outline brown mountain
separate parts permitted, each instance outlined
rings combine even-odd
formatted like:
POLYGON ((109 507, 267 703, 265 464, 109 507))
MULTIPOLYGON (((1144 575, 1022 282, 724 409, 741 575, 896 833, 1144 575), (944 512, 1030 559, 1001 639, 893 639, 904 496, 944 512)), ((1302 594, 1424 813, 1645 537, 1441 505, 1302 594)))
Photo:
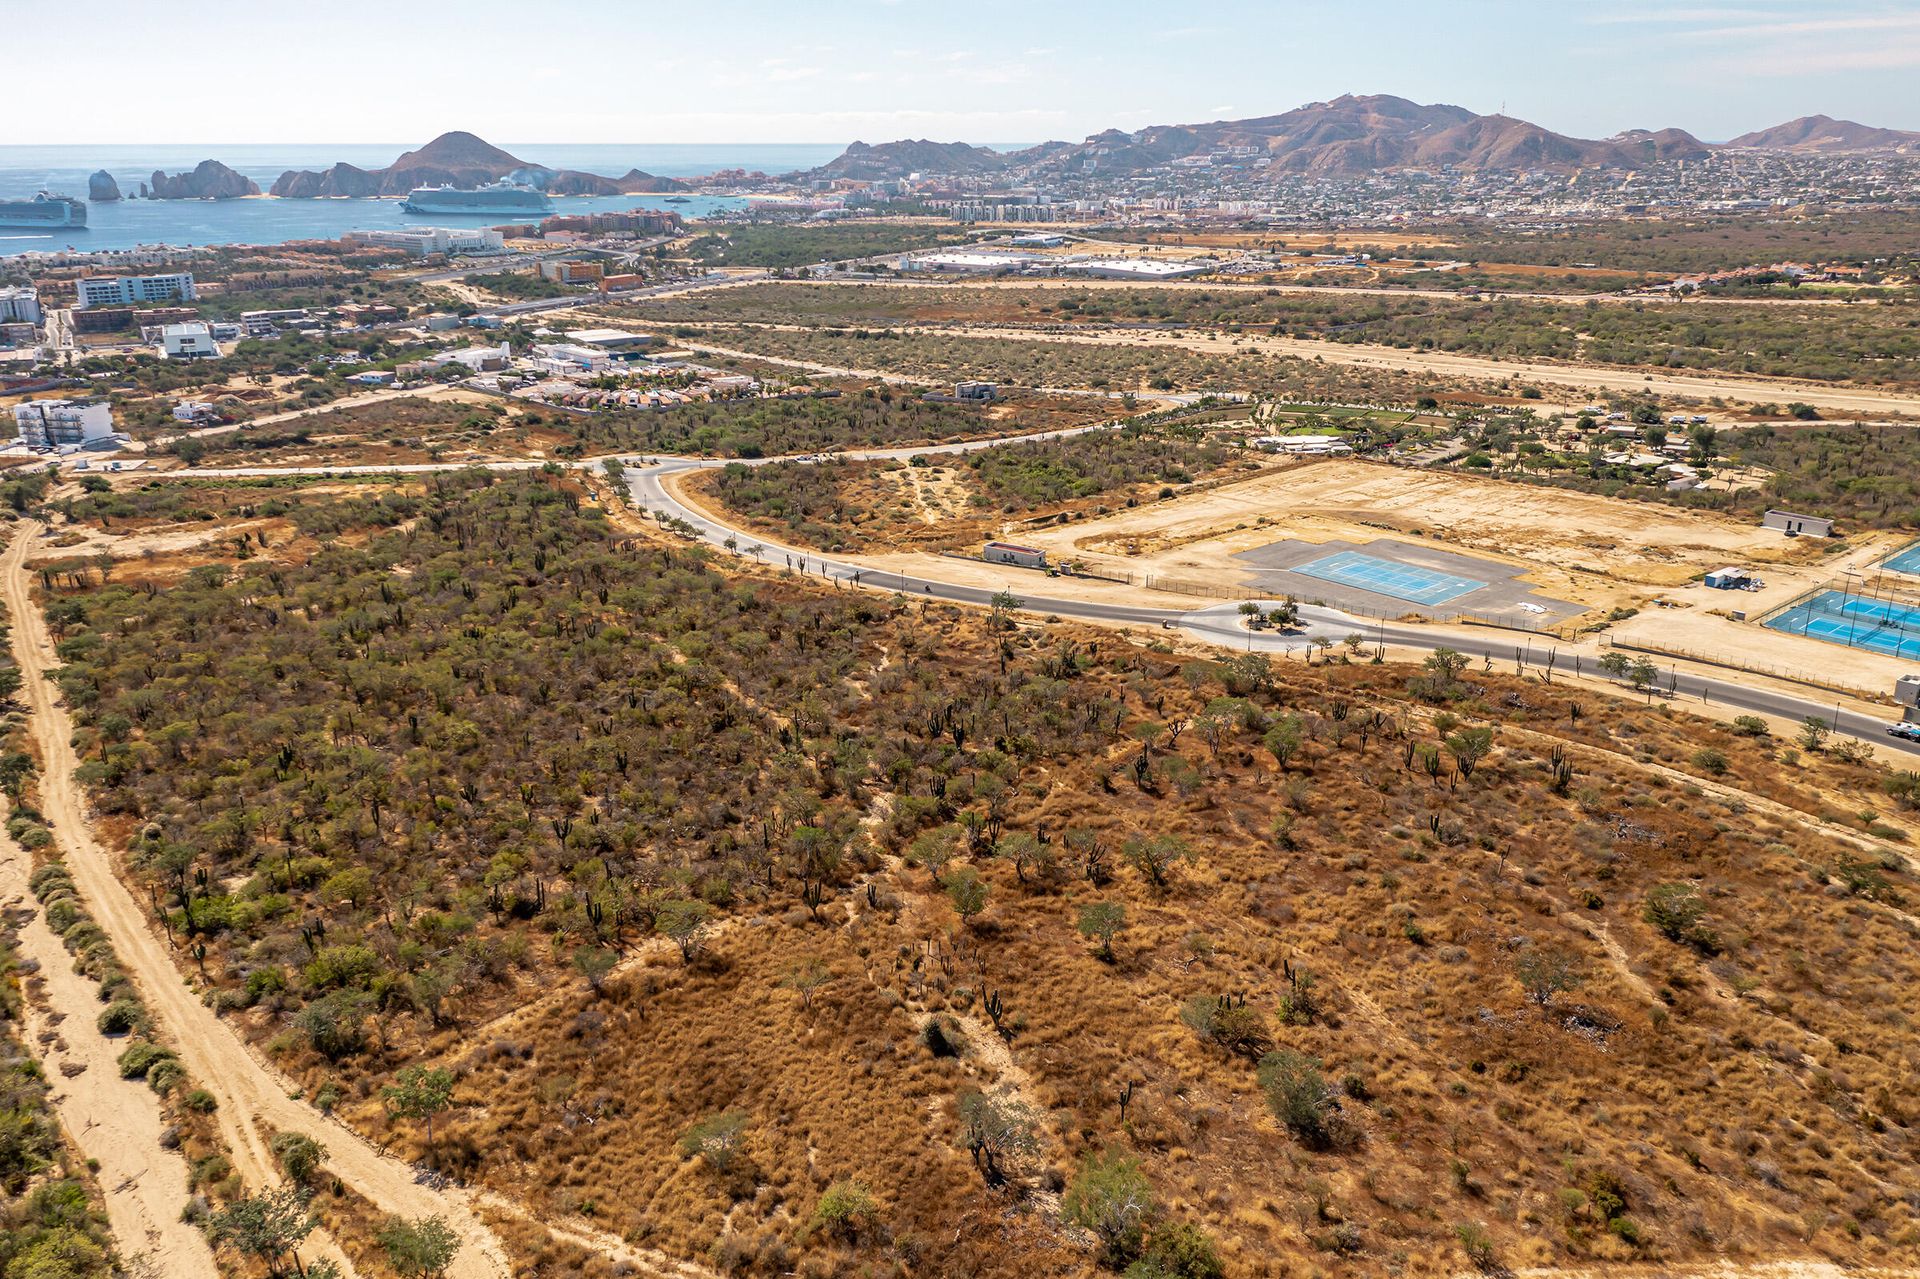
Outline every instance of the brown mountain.
POLYGON ((1820 114, 1799 118, 1777 126, 1744 134, 1725 144, 1730 147, 1816 153, 1880 150, 1909 151, 1920 147, 1920 133, 1878 128, 1820 114))
POLYGON ((922 139, 897 141, 874 145, 856 141, 834 160, 803 175, 817 179, 847 178, 873 181, 899 178, 915 172, 960 176, 1000 172, 1007 167, 1008 157, 990 149, 959 142, 943 143, 922 139))
POLYGON ((1637 168, 1673 159, 1704 157, 1711 149, 1683 130, 1637 131, 1606 140, 1578 139, 1502 115, 1479 115, 1459 106, 1417 103, 1389 95, 1345 96, 1272 116, 1201 124, 1152 126, 1132 133, 1110 129, 1076 144, 1053 143, 1005 155, 965 144, 906 141, 871 146, 858 142, 831 163, 802 176, 886 179, 915 171, 946 175, 1130 173, 1155 168, 1189 157, 1233 151, 1270 162, 1275 171, 1288 174, 1333 175, 1408 168, 1521 169, 1637 168))
POLYGON ((470 188, 510 177, 557 195, 611 195, 686 189, 683 183, 633 170, 619 179, 571 170, 554 170, 524 161, 468 132, 455 131, 442 134, 416 150, 405 152, 385 169, 365 170, 343 162, 321 171, 286 171, 273 185, 269 194, 289 198, 403 196, 415 187, 439 185, 470 188))
POLYGON ((170 176, 158 170, 153 173, 148 183, 153 199, 220 199, 259 195, 260 190, 256 183, 222 163, 210 159, 203 161, 190 172, 170 176))

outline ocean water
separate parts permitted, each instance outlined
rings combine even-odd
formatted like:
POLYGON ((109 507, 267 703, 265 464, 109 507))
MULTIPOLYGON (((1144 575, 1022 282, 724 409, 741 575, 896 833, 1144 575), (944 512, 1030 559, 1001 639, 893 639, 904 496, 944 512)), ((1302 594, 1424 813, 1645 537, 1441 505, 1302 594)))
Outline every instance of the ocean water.
MULTIPOLYGON (((46 232, 0 228, 0 257, 34 250, 130 248, 138 244, 274 244, 296 239, 335 238, 349 230, 444 224, 487 225, 505 220, 499 215, 421 217, 402 213, 397 199, 337 200, 280 200, 264 198, 223 201, 125 201, 90 204, 88 228, 46 232)), ((265 190, 287 169, 321 169, 341 160, 367 169, 386 166, 408 147, 401 145, 319 145, 279 146, 202 144, 191 146, 0 146, 0 199, 29 198, 40 189, 85 199, 88 175, 103 168, 115 176, 124 194, 134 192, 157 168, 171 174, 191 169, 203 159, 217 159, 254 180, 265 190)), ((731 168, 783 173, 827 163, 842 150, 838 144, 699 145, 695 144, 529 144, 503 144, 503 149, 534 164, 618 176, 633 168, 663 176, 691 177, 731 168)), ((736 200, 694 196, 685 203, 667 204, 662 194, 605 197, 554 197, 555 213, 570 214, 643 208, 670 208, 689 218, 740 205, 736 200)))

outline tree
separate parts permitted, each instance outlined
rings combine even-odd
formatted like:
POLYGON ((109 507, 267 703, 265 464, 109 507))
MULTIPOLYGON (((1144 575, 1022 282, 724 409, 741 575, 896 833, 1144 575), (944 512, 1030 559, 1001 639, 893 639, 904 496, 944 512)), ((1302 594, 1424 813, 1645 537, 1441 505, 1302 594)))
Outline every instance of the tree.
POLYGON ((656 913, 656 926, 661 933, 674 941, 682 954, 683 962, 690 963, 700 942, 707 932, 711 909, 707 903, 688 899, 676 899, 663 904, 656 913))
POLYGON ((1798 740, 1802 748, 1810 752, 1817 753, 1821 752, 1831 731, 1830 727, 1826 721, 1817 716, 1808 716, 1803 720, 1798 740))
POLYGON ((878 1206, 865 1183, 857 1179, 842 1179, 832 1183, 823 1191, 810 1220, 810 1227, 831 1237, 853 1239, 878 1218, 878 1206))
POLYGON ((1295 1051, 1283 1049, 1267 1054, 1257 1067, 1257 1081, 1272 1113, 1305 1145, 1313 1149, 1324 1149, 1336 1144, 1343 1134, 1338 1119, 1339 1104, 1333 1089, 1324 1077, 1318 1061, 1295 1051))
POLYGON ((962 866, 950 873, 944 883, 946 893, 956 912, 964 922, 968 923, 986 908, 991 888, 971 866, 962 866))
POLYGON ((1115 1269, 1127 1266, 1141 1253, 1148 1224, 1157 1211, 1152 1189, 1137 1160, 1114 1150, 1085 1156, 1062 1197, 1061 1206, 1066 1219, 1092 1232, 1100 1243, 1102 1260, 1115 1269))
POLYGON ((907 860, 926 869, 935 881, 940 880, 949 862, 956 856, 961 832, 957 825, 947 824, 923 832, 912 841, 907 852, 907 860))
POLYGON ((1114 960, 1113 939, 1126 925, 1126 911, 1123 903, 1109 899, 1084 903, 1079 910, 1077 927, 1080 934, 1089 939, 1097 939, 1101 942, 1100 957, 1109 962, 1114 960))
POLYGON ((1515 958, 1514 971, 1529 1000, 1545 1012, 1559 994, 1577 988, 1584 980, 1577 958, 1568 952, 1554 946, 1531 944, 1521 949, 1515 958))
POLYGON ((1274 755, 1277 765, 1283 770, 1287 768, 1291 759, 1298 753, 1304 743, 1304 728, 1299 716, 1289 713, 1283 717, 1269 729, 1264 738, 1265 747, 1274 755))
POLYGON ((597 994, 602 993, 606 979, 617 965, 618 957, 613 951, 604 948, 588 946, 574 950, 571 960, 573 966, 586 980, 591 990, 597 994))
POLYGON ((404 1279, 435 1279, 445 1273, 459 1250, 460 1242, 456 1234, 441 1217, 436 1215, 413 1219, 390 1216, 376 1234, 376 1239, 386 1252, 390 1265, 404 1279))
POLYGON ((299 1245, 319 1223, 308 1210, 306 1193, 298 1188, 289 1187, 234 1201, 214 1214, 209 1221, 208 1232, 216 1246, 230 1246, 243 1255, 263 1261, 270 1275, 281 1276, 286 1259, 293 1258, 296 1271, 299 1263, 294 1255, 299 1245))
POLYGON ((1168 873, 1176 863, 1192 861, 1194 856, 1190 848, 1182 838, 1176 835, 1160 835, 1148 836, 1136 834, 1129 837, 1123 845, 1122 854, 1124 860, 1149 879, 1156 888, 1164 888, 1168 881, 1168 873))
POLYGON ((433 1150, 433 1118, 450 1106, 454 1080, 453 1072, 445 1068, 435 1067, 431 1068, 416 1064, 402 1068, 393 1083, 382 1088, 382 1100, 389 1116, 425 1123, 427 1148, 433 1150))
POLYGON ((688 1158, 701 1157, 716 1170, 723 1173, 727 1172, 743 1144, 748 1115, 741 1111, 729 1111, 707 1117, 694 1124, 682 1135, 679 1145, 682 1155, 688 1158))
POLYGON ((1011 1097, 989 1095, 974 1088, 959 1094, 957 1105, 964 1144, 989 1185, 998 1186, 1006 1180, 1005 1164, 1032 1154, 1039 1149, 1036 1115, 1026 1104, 1011 1097))
POLYGON ((1495 732, 1491 726, 1462 727, 1445 739, 1445 744, 1452 755, 1462 779, 1470 779, 1476 766, 1491 750, 1495 732))

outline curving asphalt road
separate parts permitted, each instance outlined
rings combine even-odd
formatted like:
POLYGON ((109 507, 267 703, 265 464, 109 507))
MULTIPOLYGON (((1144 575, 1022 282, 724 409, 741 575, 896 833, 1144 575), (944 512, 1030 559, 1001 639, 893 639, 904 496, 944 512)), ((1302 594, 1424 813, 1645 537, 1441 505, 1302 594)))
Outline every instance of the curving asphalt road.
MULTIPOLYGON (((1282 634, 1249 631, 1240 621, 1237 602, 1196 610, 1164 609, 1059 598, 1010 588, 1023 609, 1098 623, 1162 626, 1214 645, 1286 655, 1306 651, 1315 638, 1337 641, 1358 633, 1373 642, 1422 650, 1450 648, 1481 661, 1512 661, 1519 655, 1541 665, 1550 646, 1534 636, 1448 633, 1357 618, 1328 607, 1301 606, 1301 627, 1282 634)), ((878 570, 781 544, 715 521, 706 514, 680 501, 663 481, 668 477, 726 464, 719 460, 687 458, 635 458, 624 476, 635 504, 678 519, 703 542, 837 582, 974 605, 990 605, 997 592, 974 586, 878 570)), ((1885 721, 1844 710, 1839 705, 1672 669, 1663 680, 1668 701, 1694 700, 1796 721, 1817 716, 1839 733, 1920 757, 1920 744, 1887 736, 1885 721)), ((994 439, 923 448, 870 450, 835 455, 857 460, 885 460, 935 454, 959 454, 1008 441, 994 439)), ((1108 427, 1084 427, 1024 438, 1054 438, 1108 427)), ((1035 574, 1033 580, 1042 593, 1046 579, 1035 574)), ((1569 669, 1564 655, 1556 669, 1564 674, 1569 669)), ((1009 574, 1032 572, 1009 567, 1009 574)), ((779 459, 755 459, 753 465, 779 459)))

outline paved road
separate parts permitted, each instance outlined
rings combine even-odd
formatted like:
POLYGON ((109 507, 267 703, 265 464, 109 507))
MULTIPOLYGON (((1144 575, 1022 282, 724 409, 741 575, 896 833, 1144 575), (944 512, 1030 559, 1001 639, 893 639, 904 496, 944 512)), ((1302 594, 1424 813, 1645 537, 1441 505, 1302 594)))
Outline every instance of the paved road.
MULTIPOLYGON (((1009 567, 1012 590, 1026 610, 1096 622, 1163 626, 1221 646, 1283 654, 1304 650, 1315 639, 1339 640, 1356 633, 1378 643, 1421 650, 1451 648, 1478 660, 1512 661, 1517 650, 1542 662, 1550 644, 1523 634, 1451 633, 1425 627, 1396 626, 1353 617, 1330 608, 1301 607, 1302 628, 1286 634, 1252 633, 1239 623, 1238 602, 1196 610, 1164 609, 1049 597, 1045 593, 1045 577, 1009 567), (1035 591, 1020 590, 1021 576, 1031 576, 1035 591)), ((720 524, 676 498, 664 482, 667 477, 723 464, 712 460, 673 458, 629 469, 626 479, 637 504, 682 520, 705 542, 752 555, 767 563, 787 563, 807 574, 866 587, 978 605, 989 604, 997 592, 978 587, 882 571, 781 544, 720 524)), ((1663 679, 1669 699, 1704 701, 1795 721, 1817 715, 1839 732, 1920 757, 1920 745, 1888 737, 1883 720, 1842 710, 1836 704, 1674 670, 1663 679)), ((920 449, 878 450, 844 456, 880 459, 932 453, 961 453, 999 440, 920 449)), ((1568 671, 1568 658, 1561 656, 1559 671, 1568 671)))

